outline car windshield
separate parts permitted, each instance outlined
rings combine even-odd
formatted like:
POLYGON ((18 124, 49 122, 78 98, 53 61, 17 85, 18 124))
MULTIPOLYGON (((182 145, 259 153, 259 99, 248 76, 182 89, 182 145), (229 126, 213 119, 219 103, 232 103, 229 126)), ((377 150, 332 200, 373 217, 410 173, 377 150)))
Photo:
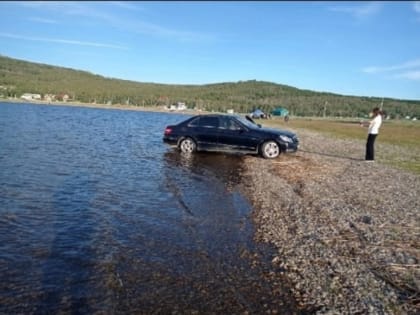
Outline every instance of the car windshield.
POLYGON ((259 128, 258 124, 255 123, 251 118, 247 118, 240 116, 235 116, 237 120, 238 120, 244 125, 250 128, 256 129, 254 128, 259 128))

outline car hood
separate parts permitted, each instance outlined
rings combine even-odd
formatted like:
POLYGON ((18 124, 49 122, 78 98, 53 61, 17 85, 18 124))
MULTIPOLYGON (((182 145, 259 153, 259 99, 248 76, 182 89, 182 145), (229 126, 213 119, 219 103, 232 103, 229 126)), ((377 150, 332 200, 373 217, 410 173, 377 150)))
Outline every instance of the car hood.
POLYGON ((296 137, 296 134, 292 132, 286 130, 261 127, 260 130, 270 134, 274 134, 279 136, 280 135, 284 135, 289 137, 292 138, 296 137))

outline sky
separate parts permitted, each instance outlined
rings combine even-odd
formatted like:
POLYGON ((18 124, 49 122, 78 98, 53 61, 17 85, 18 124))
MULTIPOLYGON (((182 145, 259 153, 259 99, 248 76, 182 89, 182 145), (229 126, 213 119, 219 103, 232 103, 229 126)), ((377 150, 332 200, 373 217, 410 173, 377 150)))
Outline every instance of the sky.
POLYGON ((107 77, 142 82, 197 85, 254 80, 271 82, 319 92, 329 92, 345 95, 420 100, 420 1, 350 2, 334 1, 111 1, 39 2, 12 1, 0 3, 0 55, 23 60, 86 71, 107 77))

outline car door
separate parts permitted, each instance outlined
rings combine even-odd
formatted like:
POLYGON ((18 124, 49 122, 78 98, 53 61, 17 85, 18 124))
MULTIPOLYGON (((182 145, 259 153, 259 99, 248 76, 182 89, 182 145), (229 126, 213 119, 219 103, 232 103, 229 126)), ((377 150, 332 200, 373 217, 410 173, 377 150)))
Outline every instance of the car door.
POLYGON ((228 151, 245 152, 255 152, 257 148, 258 142, 255 138, 250 130, 236 121, 235 119, 229 116, 220 117, 219 133, 218 142, 218 147, 222 150, 228 151))
POLYGON ((199 149, 206 150, 212 150, 217 149, 218 137, 219 117, 210 115, 205 115, 200 117, 196 131, 195 135, 199 149))

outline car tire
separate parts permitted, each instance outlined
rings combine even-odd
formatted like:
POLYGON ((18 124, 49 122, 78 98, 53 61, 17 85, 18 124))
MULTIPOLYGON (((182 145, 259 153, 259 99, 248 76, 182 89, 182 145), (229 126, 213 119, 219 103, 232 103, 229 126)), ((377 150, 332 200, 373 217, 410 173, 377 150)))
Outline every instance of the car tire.
POLYGON ((272 159, 277 158, 280 154, 280 146, 274 141, 267 141, 263 143, 261 147, 261 154, 264 158, 268 159, 272 159))
POLYGON ((194 140, 188 137, 183 139, 179 142, 179 148, 182 153, 192 153, 196 151, 196 144, 194 140))

